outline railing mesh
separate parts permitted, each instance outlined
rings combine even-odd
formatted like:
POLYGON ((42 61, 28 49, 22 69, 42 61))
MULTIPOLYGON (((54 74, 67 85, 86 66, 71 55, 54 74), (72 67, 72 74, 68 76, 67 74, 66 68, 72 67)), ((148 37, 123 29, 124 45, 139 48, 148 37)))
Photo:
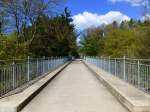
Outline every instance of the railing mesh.
POLYGON ((88 56, 83 58, 90 63, 95 65, 101 69, 125 81, 126 81, 131 84, 149 94, 150 94, 150 60, 146 59, 131 59, 123 57, 124 58, 120 58, 100 57, 96 57, 88 56))
POLYGON ((38 77, 45 75, 46 75, 46 73, 50 72, 62 65, 68 61, 68 58, 66 57, 57 57, 39 58, 29 58, 28 56, 28 59, 24 59, 6 60, 1 60, 0 63, 0 97, 1 97, 15 89, 33 80, 38 77))

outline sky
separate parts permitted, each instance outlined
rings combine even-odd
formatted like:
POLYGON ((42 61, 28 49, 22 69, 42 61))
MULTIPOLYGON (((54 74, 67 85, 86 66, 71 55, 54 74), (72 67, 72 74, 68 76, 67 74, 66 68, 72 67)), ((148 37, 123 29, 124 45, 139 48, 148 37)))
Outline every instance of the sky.
POLYGON ((137 20, 142 18, 142 8, 147 2, 147 0, 68 0, 66 4, 66 5, 72 13, 73 22, 78 30, 83 30, 89 27, 94 27, 106 24, 106 25, 112 23, 113 21, 117 21, 119 23, 122 21, 127 20, 127 21, 131 19, 132 18, 137 20))

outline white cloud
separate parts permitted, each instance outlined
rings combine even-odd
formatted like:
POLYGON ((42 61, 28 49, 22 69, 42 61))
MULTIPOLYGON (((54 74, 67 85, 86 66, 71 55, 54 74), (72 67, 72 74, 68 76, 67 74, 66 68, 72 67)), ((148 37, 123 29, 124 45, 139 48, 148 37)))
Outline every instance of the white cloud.
POLYGON ((146 14, 146 15, 141 17, 141 21, 150 20, 150 14, 146 14))
POLYGON ((148 2, 150 0, 107 0, 113 3, 122 2, 130 3, 132 6, 145 6, 148 2))
POLYGON ((110 24, 114 21, 118 21, 116 22, 120 23, 125 20, 130 20, 130 16, 129 18, 127 15, 120 13, 122 12, 116 11, 111 11, 103 15, 98 15, 98 14, 85 11, 86 12, 84 12, 81 14, 80 14, 73 16, 73 21, 74 19, 73 23, 77 26, 75 27, 79 30, 83 30, 86 29, 90 27, 97 27, 104 24, 106 25, 110 24))

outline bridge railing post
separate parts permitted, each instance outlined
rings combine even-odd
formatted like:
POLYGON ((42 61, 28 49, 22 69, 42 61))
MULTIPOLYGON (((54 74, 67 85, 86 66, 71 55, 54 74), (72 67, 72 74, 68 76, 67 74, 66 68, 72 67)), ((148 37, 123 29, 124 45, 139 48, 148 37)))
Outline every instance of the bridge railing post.
POLYGON ((126 57, 124 55, 123 60, 123 77, 125 81, 126 79, 126 57))
POLYGON ((95 64, 95 57, 93 55, 93 64, 95 64))
POLYGON ((12 80, 13 83, 13 89, 15 89, 15 63, 14 60, 12 65, 13 73, 13 79, 12 77, 13 81, 12 80))
POLYGON ((56 68, 57 62, 57 56, 55 56, 54 59, 54 64, 56 68))
POLYGON ((101 58, 102 62, 102 68, 104 71, 104 58, 103 57, 101 58))
POLYGON ((98 66, 100 69, 100 57, 98 57, 98 66))
POLYGON ((102 57, 102 68, 104 71, 104 57, 102 57))
POLYGON ((30 81, 30 56, 28 56, 27 67, 27 80, 30 81))
POLYGON ((103 57, 101 57, 101 67, 103 70, 103 57))
POLYGON ((49 71, 49 67, 50 69, 49 64, 49 56, 47 62, 48 66, 47 64, 48 68, 47 71, 49 71))
POLYGON ((140 61, 138 59, 138 68, 137 66, 138 72, 138 88, 140 88, 140 61))
POLYGON ((36 73, 38 77, 39 73, 39 64, 38 59, 37 57, 36 63, 37 67, 35 68, 37 68, 36 72, 38 73, 36 73))
POLYGON ((105 66, 106 62, 105 64, 105 56, 104 59, 104 69, 106 72, 105 66))
POLYGON ((108 70, 111 74, 111 60, 109 55, 109 65, 108 70))
POLYGON ((101 69, 101 57, 99 57, 99 66, 101 69))
POLYGON ((95 57, 96 65, 98 68, 98 57, 97 56, 95 57))
POLYGON ((45 57, 44 55, 42 61, 43 59, 42 63, 43 61, 42 65, 43 63, 43 70, 42 70, 44 75, 45 71, 45 57))
POLYGON ((115 57, 115 76, 117 75, 116 71, 117 73, 117 61, 115 57))
POLYGON ((105 59, 106 70, 108 73, 108 62, 109 58, 107 56, 105 59))
POLYGON ((54 65, 54 57, 51 57, 51 69, 53 69, 54 65))

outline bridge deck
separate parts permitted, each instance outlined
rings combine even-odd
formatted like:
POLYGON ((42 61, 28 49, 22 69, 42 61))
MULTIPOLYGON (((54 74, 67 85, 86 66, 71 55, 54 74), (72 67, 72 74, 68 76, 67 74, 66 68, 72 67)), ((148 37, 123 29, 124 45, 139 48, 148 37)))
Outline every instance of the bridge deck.
POLYGON ((129 111, 125 109, 108 91, 95 77, 80 61, 75 61, 70 65, 63 71, 46 87, 21 111, 24 112, 72 112, 127 112, 129 111))

